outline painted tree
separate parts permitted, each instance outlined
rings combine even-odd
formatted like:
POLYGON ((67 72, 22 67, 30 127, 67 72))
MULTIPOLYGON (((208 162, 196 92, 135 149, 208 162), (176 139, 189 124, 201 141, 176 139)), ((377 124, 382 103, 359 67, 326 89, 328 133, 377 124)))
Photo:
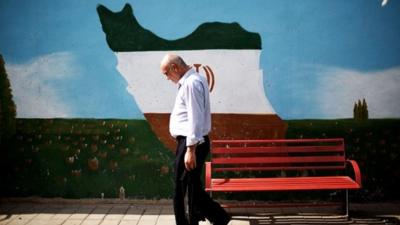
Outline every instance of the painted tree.
POLYGON ((12 94, 11 87, 5 67, 5 63, 3 59, 2 55, 0 55, 0 144, 4 140, 14 135, 16 128, 16 106, 13 100, 12 94))
POLYGON ((369 117, 368 107, 366 102, 365 97, 362 102, 360 99, 356 102, 355 102, 353 110, 353 118, 357 121, 364 121, 368 119, 369 117))
POLYGON ((367 120, 369 117, 368 107, 366 102, 365 97, 362 102, 362 107, 361 105, 362 111, 362 120, 367 120))
POLYGON ((358 113, 357 117, 359 121, 360 120, 361 121, 363 117, 362 116, 363 113, 362 112, 363 108, 362 110, 362 103, 360 99, 359 98, 357 105, 358 103, 358 108, 357 106, 358 110, 357 113, 358 113))
POLYGON ((353 119, 356 120, 357 120, 357 116, 358 108, 357 102, 354 103, 353 112, 353 119))

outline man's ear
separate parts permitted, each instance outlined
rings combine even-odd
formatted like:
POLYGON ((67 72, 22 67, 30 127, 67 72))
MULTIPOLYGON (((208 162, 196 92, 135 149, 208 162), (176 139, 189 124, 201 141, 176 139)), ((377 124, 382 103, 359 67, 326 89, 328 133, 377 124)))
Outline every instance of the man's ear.
POLYGON ((172 70, 176 72, 178 72, 178 66, 174 63, 172 63, 171 66, 172 70))

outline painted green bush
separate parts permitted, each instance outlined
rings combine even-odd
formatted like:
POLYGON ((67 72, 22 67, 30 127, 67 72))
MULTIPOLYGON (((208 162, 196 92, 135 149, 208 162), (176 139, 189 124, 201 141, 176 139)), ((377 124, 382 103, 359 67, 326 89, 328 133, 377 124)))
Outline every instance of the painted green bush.
POLYGON ((345 119, 343 120, 308 120, 288 121, 288 127, 287 138, 328 138, 341 137, 345 139, 346 151, 347 158, 356 160, 361 168, 363 184, 363 189, 352 193, 352 197, 361 200, 371 200, 400 199, 400 195, 397 189, 400 185, 400 119, 371 119, 364 121, 358 121, 351 119, 345 119))
POLYGON ((127 197, 140 198, 169 198, 172 191, 172 181, 171 177, 173 157, 172 153, 166 149, 162 145, 154 135, 145 121, 141 120, 111 120, 49 119, 45 120, 35 119, 18 119, 17 126, 17 132, 13 141, 4 146, 6 156, 2 156, 1 177, 1 194, 8 196, 40 196, 51 197, 60 196, 69 198, 98 197, 103 193, 106 198, 117 197, 120 186, 125 188, 127 197))
MULTIPOLYGON (((106 198, 117 198, 119 187, 124 186, 127 198, 144 198, 148 199, 171 198, 173 185, 172 176, 172 164, 175 156, 163 146, 151 130, 147 122, 143 120, 62 119, 17 119, 16 135, 7 143, 2 146, 0 189, 1 196, 32 196, 78 198, 100 198, 102 192, 106 198)), ((295 120, 287 121, 288 127, 286 138, 332 138, 341 137, 345 139, 347 157, 356 160, 360 165, 363 176, 363 190, 350 192, 351 199, 360 201, 394 199, 400 200, 400 195, 396 189, 400 186, 400 119, 369 120, 360 122, 350 119, 344 120, 295 120)), ((240 195, 234 194, 214 195, 223 198, 245 200, 253 199, 262 200, 326 199, 325 194, 303 193, 297 194, 275 193, 251 193, 240 195)), ((326 195, 333 198, 339 193, 333 192, 326 195)))

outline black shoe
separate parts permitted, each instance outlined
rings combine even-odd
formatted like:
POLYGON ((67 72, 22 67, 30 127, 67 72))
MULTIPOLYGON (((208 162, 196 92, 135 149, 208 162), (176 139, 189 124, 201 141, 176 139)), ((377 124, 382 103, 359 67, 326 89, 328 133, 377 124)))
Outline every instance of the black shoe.
POLYGON ((228 216, 224 219, 223 220, 214 222, 213 225, 226 225, 230 222, 231 218, 231 216, 227 215, 228 216))
POLYGON ((190 218, 190 225, 198 225, 199 221, 205 221, 206 219, 204 215, 199 211, 196 211, 190 218))
POLYGON ((199 225, 200 220, 201 221, 205 221, 205 218, 193 218, 192 220, 191 218, 189 225, 199 225))

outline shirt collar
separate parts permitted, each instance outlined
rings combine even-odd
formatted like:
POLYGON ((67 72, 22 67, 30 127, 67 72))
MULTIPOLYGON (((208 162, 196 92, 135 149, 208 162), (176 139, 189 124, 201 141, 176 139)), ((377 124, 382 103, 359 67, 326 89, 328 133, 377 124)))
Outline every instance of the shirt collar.
POLYGON ((178 82, 179 87, 183 85, 186 79, 193 73, 194 73, 194 72, 193 68, 190 68, 181 78, 178 82))

